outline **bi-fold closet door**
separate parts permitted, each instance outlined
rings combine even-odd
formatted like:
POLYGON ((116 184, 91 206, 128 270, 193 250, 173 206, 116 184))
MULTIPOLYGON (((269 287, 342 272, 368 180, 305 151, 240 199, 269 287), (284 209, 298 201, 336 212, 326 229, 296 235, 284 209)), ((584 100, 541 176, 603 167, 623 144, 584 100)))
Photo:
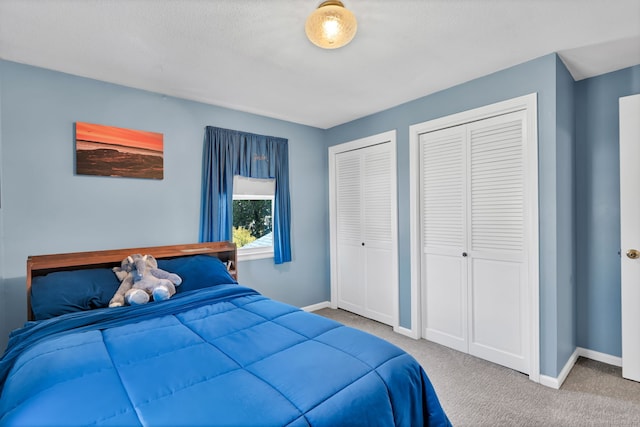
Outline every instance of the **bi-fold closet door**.
POLYGON ((529 368, 529 340, 527 288, 527 220, 525 115, 522 110, 422 134, 419 138, 420 157, 421 275, 423 303, 423 336, 427 339, 526 373, 529 368))
POLYGON ((370 145, 359 146, 370 140, 333 147, 330 153, 330 163, 333 171, 332 182, 332 263, 334 292, 332 298, 336 306, 392 326, 397 322, 397 235, 396 194, 395 141, 388 141, 389 135, 383 134, 372 137, 370 145), (350 149, 353 144, 358 149, 350 149))

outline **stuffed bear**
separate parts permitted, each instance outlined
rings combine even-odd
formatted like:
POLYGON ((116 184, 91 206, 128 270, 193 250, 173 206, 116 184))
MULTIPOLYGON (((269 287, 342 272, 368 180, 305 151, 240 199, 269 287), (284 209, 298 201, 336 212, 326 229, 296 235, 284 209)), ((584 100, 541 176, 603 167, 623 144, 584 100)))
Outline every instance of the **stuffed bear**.
POLYGON ((183 281, 178 275, 159 269, 156 259, 151 255, 134 254, 125 258, 122 262, 120 267, 114 267, 113 271, 122 283, 109 303, 109 307, 115 307, 122 306, 126 303, 130 305, 140 305, 149 302, 151 298, 155 301, 160 301, 168 299, 176 293, 175 286, 179 286, 183 281))

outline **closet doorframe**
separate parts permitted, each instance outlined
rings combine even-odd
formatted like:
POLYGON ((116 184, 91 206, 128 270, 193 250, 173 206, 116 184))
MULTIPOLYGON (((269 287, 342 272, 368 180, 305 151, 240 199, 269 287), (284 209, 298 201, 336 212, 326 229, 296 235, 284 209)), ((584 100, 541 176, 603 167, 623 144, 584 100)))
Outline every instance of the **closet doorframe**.
POLYGON ((397 331, 399 327, 399 287, 398 252, 397 187, 397 176, 396 129, 329 147, 328 154, 329 174, 330 254, 330 265, 331 297, 330 306, 334 309, 338 309, 338 290, 337 261, 336 257, 338 241, 337 236, 337 229, 336 178, 336 156, 341 153, 365 148, 386 143, 390 144, 391 162, 391 173, 393 182, 391 183, 392 225, 392 254, 389 264, 394 280, 390 284, 393 297, 391 302, 393 309, 391 326, 397 331))
POLYGON ((527 95, 428 121, 410 126, 410 212, 411 278, 411 327, 409 335, 417 339, 422 338, 422 297, 421 281, 422 275, 421 218, 420 205, 420 135, 425 133, 456 126, 516 111, 524 111, 526 119, 525 130, 527 141, 526 161, 529 174, 526 182, 528 202, 527 223, 528 283, 527 298, 528 302, 529 352, 529 377, 532 381, 540 382, 539 301, 539 241, 538 164, 537 101, 537 93, 527 95))

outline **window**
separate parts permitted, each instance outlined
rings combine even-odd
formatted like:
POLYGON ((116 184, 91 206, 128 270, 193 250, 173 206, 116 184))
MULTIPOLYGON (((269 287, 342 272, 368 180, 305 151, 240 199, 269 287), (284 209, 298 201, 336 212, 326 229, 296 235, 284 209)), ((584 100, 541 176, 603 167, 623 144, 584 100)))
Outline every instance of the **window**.
POLYGON ((235 175, 234 179, 233 210, 233 220, 232 237, 238 248, 238 259, 243 260, 274 257, 273 237, 273 220, 275 193, 275 179, 261 179, 244 177, 235 175))

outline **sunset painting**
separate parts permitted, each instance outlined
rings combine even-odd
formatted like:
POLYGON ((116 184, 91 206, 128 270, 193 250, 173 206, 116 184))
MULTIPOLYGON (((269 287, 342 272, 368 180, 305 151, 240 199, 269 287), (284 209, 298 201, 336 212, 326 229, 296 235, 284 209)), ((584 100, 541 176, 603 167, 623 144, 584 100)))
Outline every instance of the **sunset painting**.
POLYGON ((91 175, 156 179, 163 179, 163 134, 80 122, 76 122, 75 128, 76 138, 76 174, 91 175))

